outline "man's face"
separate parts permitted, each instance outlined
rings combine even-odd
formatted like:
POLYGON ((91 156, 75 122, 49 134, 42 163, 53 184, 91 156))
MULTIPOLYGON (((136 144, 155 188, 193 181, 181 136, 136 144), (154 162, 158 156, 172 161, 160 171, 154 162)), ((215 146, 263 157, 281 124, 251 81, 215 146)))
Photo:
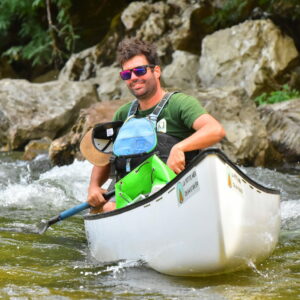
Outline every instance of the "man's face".
MULTIPOLYGON (((154 95, 157 90, 159 86, 160 69, 159 66, 155 66, 155 68, 147 68, 147 73, 141 76, 137 76, 134 72, 131 72, 131 78, 127 80, 124 80, 127 86, 130 91, 137 99, 141 100, 146 99, 154 95)), ((149 65, 149 63, 144 55, 138 55, 130 59, 123 64, 123 70, 133 69, 140 66, 149 65)))

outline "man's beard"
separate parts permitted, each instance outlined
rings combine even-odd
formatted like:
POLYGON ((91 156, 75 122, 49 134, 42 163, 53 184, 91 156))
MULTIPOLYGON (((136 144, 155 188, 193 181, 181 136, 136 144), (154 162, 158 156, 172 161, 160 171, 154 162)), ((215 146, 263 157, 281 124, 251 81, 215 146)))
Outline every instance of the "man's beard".
POLYGON ((136 97, 138 100, 142 100, 147 99, 153 95, 154 95, 157 89, 157 88, 156 84, 149 84, 152 82, 148 82, 148 85, 146 80, 139 79, 135 81, 135 82, 128 86, 128 88, 132 95, 136 97), (141 91, 140 90, 136 90, 130 86, 133 86, 138 83, 140 83, 144 84, 143 89, 142 87, 143 92, 141 93, 140 93, 141 91))

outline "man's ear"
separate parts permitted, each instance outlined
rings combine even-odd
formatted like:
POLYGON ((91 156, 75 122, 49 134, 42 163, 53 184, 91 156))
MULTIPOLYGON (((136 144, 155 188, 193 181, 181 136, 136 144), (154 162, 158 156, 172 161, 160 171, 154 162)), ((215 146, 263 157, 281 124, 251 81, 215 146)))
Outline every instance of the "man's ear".
POLYGON ((156 65, 154 68, 153 73, 154 71, 154 75, 157 76, 155 77, 159 79, 161 76, 161 70, 160 66, 156 65))

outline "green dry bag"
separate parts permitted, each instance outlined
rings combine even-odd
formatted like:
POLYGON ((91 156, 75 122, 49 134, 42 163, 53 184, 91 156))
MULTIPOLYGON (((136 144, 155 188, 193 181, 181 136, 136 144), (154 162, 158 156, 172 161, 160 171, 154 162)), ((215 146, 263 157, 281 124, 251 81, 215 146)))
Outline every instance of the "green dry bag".
POLYGON ((147 159, 141 164, 115 184, 116 206, 117 208, 121 208, 129 204, 135 200, 142 195, 146 196, 152 191, 155 186, 159 186, 164 185, 169 182, 177 176, 157 155, 153 155, 147 159))

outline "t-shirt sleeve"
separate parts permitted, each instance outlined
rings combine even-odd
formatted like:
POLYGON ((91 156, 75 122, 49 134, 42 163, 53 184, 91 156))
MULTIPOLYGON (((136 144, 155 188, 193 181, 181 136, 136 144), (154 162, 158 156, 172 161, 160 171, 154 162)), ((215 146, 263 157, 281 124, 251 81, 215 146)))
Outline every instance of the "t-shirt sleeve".
POLYGON ((174 113, 177 114, 177 118, 182 121, 187 128, 192 128, 194 121, 200 116, 207 113, 205 109, 201 104, 199 100, 191 96, 181 93, 177 93, 179 94, 175 94, 176 98, 174 98, 173 109, 175 110, 174 113))
POLYGON ((120 121, 121 120, 120 117, 120 111, 118 110, 114 113, 113 117, 113 121, 120 121))
POLYGON ((125 121, 127 117, 127 116, 131 103, 128 103, 123 105, 114 113, 113 120, 114 121, 125 121))

